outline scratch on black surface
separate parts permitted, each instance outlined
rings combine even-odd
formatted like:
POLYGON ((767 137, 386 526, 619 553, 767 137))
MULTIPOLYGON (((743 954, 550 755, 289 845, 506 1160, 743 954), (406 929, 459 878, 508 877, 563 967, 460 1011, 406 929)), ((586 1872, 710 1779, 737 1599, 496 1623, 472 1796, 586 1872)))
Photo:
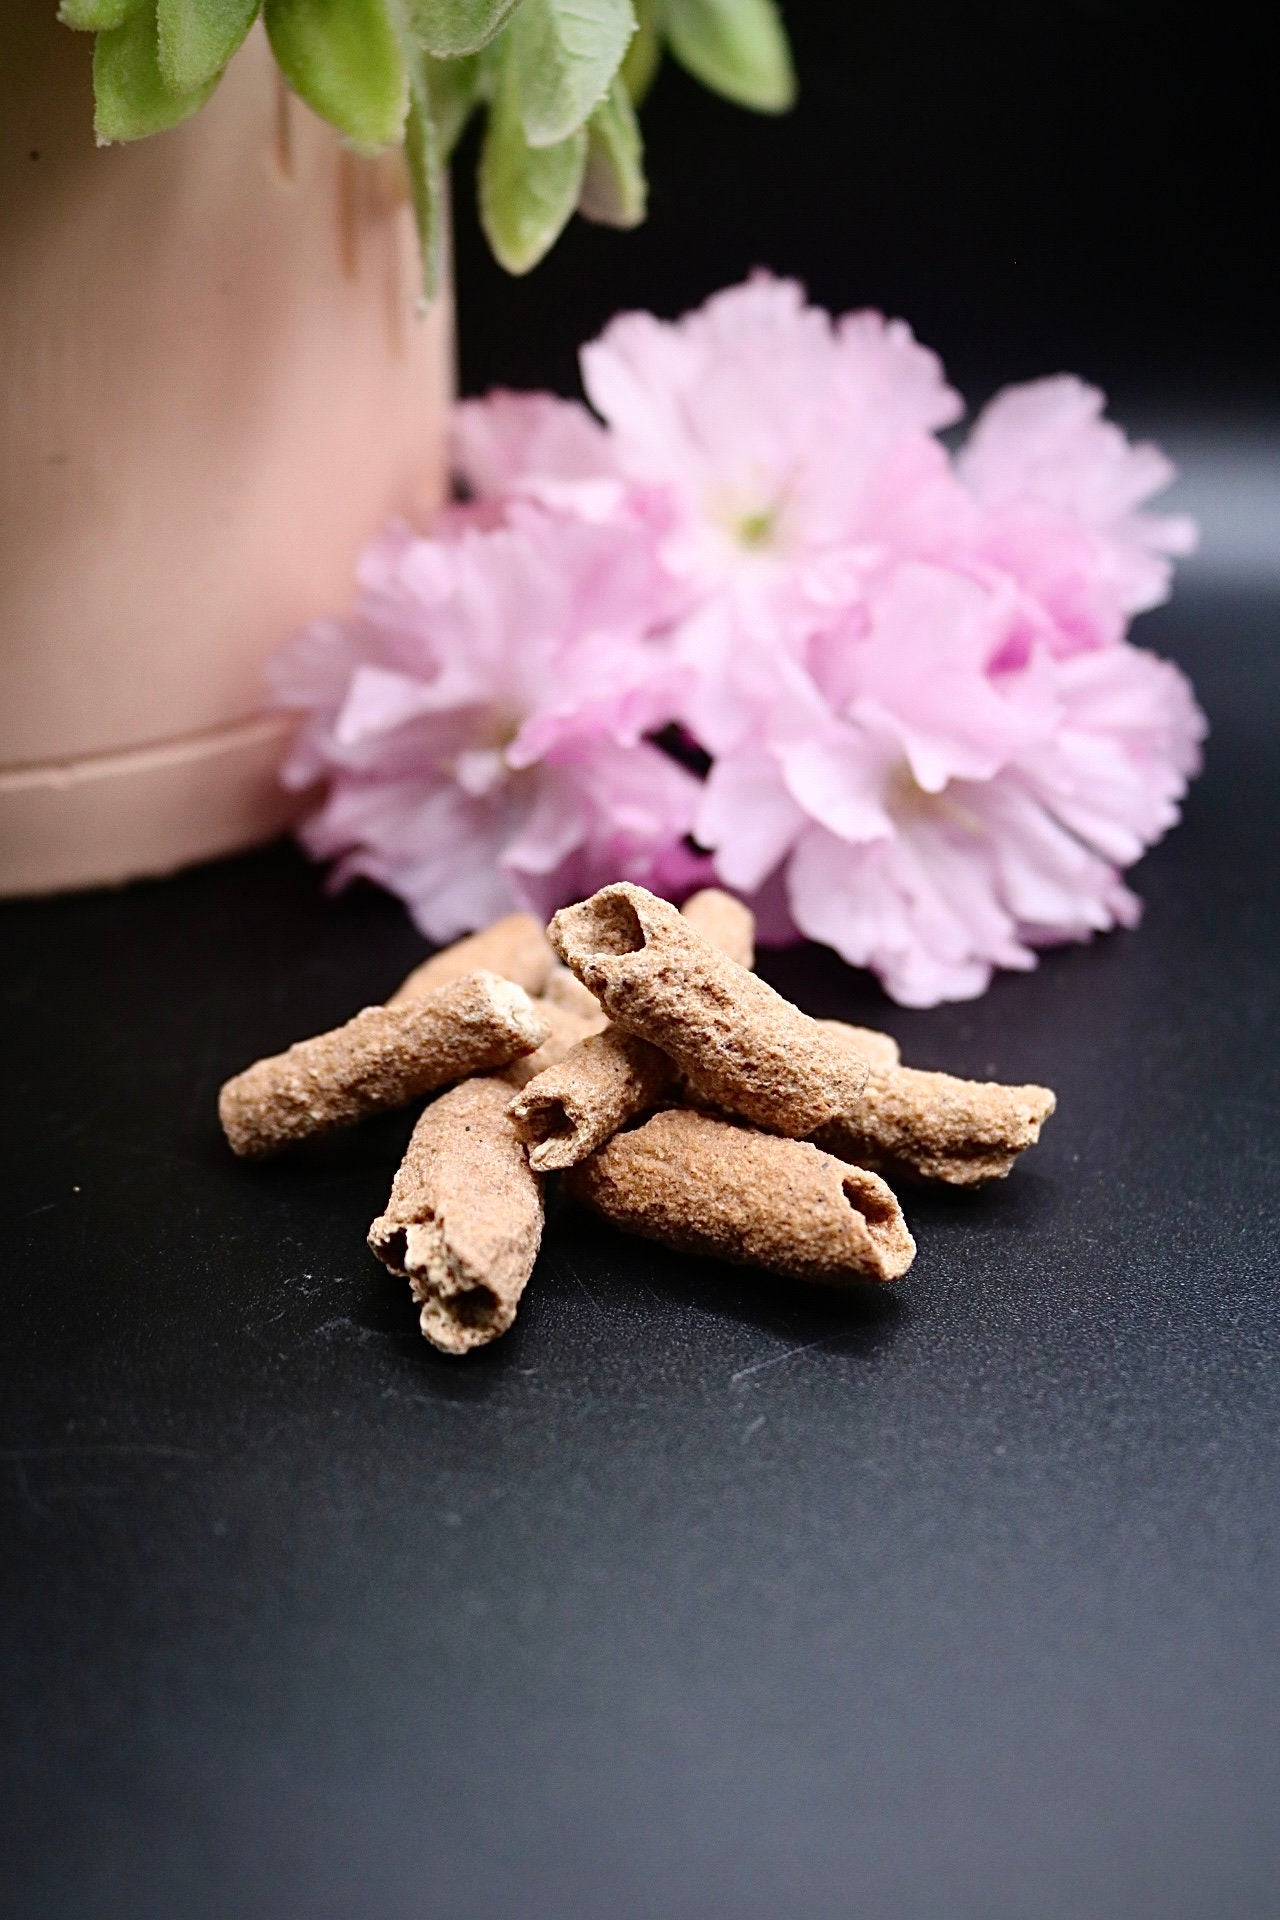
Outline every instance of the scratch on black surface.
POLYGON ((562 1261, 563 1268, 584 1294, 597 1312, 604 1316, 605 1310, 599 1301, 573 1266, 566 1261, 562 1261))
POLYGON ((9 1462, 14 1468, 14 1476, 19 1496, 24 1507, 35 1516, 41 1518, 47 1517, 48 1510, 35 1496, 32 1490, 20 1455, 14 1455, 9 1462))
POLYGON ((796 1346, 765 1358, 735 1372, 730 1378, 729 1385, 734 1386, 758 1372, 772 1367, 820 1347, 825 1347, 846 1336, 847 1330, 842 1329, 840 1333, 825 1336, 819 1339, 796 1346))

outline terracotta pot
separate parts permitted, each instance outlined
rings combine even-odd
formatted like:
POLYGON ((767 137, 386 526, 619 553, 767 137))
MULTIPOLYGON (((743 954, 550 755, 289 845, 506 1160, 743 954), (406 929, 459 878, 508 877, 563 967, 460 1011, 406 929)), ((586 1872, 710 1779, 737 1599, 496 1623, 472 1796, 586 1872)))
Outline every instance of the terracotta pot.
POLYGON ((415 247, 399 161, 360 161, 279 85, 264 38, 256 31, 201 114, 177 130, 134 146, 97 150, 93 143, 89 40, 56 24, 54 0, 23 0, 0 18, 0 894, 44 891, 156 873, 268 838, 286 823, 288 806, 274 779, 285 729, 261 711, 263 662, 270 649, 313 616, 346 603, 359 545, 393 511, 421 517, 442 494, 451 351, 448 303, 418 313, 415 247))

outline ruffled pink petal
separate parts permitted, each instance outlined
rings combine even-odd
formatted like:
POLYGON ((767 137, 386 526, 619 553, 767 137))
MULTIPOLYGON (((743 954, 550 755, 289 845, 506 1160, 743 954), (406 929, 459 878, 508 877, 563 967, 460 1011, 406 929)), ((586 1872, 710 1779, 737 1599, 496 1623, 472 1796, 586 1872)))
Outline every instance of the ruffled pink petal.
POLYGON ((929 1006, 944 1000, 977 997, 989 982, 994 963, 968 950, 948 917, 929 897, 919 898, 919 878, 900 840, 853 848, 814 828, 801 839, 789 871, 789 897, 796 925, 807 936, 830 944, 851 964, 873 967, 890 993, 904 1005, 929 1006), (941 941, 935 937, 941 920, 949 937, 941 941))
POLYGON ((939 792, 952 778, 990 778, 1020 750, 1049 733, 1054 715, 1027 681, 997 680, 988 670, 1000 651, 1010 612, 1009 603, 958 574, 936 566, 911 562, 899 569, 872 605, 866 639, 858 643, 856 676, 860 691, 850 710, 872 726, 893 731, 901 741, 915 781, 928 792, 939 792))
POLYGON ((471 494, 481 499, 522 491, 528 483, 592 481, 612 474, 613 464, 608 438, 583 405, 544 394, 495 390, 483 399, 458 402, 453 411, 451 441, 454 469, 471 494))
POLYGON ((559 770, 543 768, 526 777, 532 785, 513 823, 514 828, 501 853, 501 865, 511 877, 544 876, 557 869, 590 834, 593 814, 573 778, 559 770))
POLYGON ((714 852, 717 870, 728 888, 750 893, 760 886, 790 850, 806 823, 806 813, 787 789, 775 758, 762 751, 747 749, 718 758, 703 789, 693 830, 698 843, 714 852))
POLYGON ((1057 734, 1021 769, 1024 782, 1072 833, 1114 865, 1128 865, 1175 823, 1190 776, 1198 770, 1206 724, 1185 678, 1173 665, 1127 644, 1100 654, 1086 654, 1054 666, 1064 713, 1057 734))
POLYGON ((978 790, 966 790, 963 800, 983 822, 992 870, 1002 898, 1026 938, 1042 945, 1047 939, 1085 939, 1115 923, 1109 902, 1116 877, 1115 867, 1091 851, 1053 817, 1019 779, 1012 777, 978 790))
POLYGON ((353 747, 438 710, 440 703, 438 686, 374 665, 359 665, 351 674, 333 724, 334 743, 340 748, 353 747))
POLYGON ((956 463, 960 476, 998 522, 1039 524, 1049 539, 1056 524, 1075 525, 1095 535, 1094 565, 1121 612, 1131 614, 1159 603, 1168 594, 1170 556, 1191 552, 1197 537, 1194 523, 1185 516, 1155 516, 1138 509, 1176 477, 1176 469, 1161 451, 1150 443, 1131 444, 1120 429, 1103 417, 1104 395, 1074 377, 1065 375, 1007 388, 997 395, 979 417, 956 463))
POLYGON ((895 829, 885 805, 886 771, 890 756, 883 745, 852 728, 832 728, 823 736, 780 743, 775 748, 776 764, 788 792, 807 817, 845 841, 860 842, 889 837, 895 829))

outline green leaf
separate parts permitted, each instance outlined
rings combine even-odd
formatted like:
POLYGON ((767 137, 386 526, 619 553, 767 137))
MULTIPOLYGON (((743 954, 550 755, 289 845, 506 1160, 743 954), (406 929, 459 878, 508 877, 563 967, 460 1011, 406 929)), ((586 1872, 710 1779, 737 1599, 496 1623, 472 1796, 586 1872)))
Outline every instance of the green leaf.
POLYGON ((433 56, 444 58, 476 52, 497 36, 521 0, 408 0, 409 21, 413 37, 433 56))
POLYGON ((91 31, 104 31, 116 28, 145 5, 147 0, 62 0, 57 16, 63 24, 73 29, 91 31))
POLYGON ((302 99, 360 149, 369 153, 401 143, 409 102, 408 77, 395 17, 389 0, 264 0, 264 14, 272 48, 288 83, 302 99))
POLYGON ((588 128, 588 157, 577 210, 591 221, 621 228, 637 227, 646 216, 647 186, 643 166, 643 144, 639 124, 627 89, 620 75, 614 79, 609 94, 592 115, 588 128))
POLYGON ((431 64, 425 54, 410 51, 410 101, 405 129, 404 150, 408 171, 423 275, 423 296, 428 302, 435 298, 440 286, 443 245, 444 195, 443 164, 432 89, 431 64))
POLYGON ((795 80, 788 44, 774 0, 665 0, 665 32, 675 57, 696 79, 735 103, 766 112, 781 112, 792 106, 795 96, 795 80))
POLYGON ((661 18, 658 0, 634 0, 637 23, 637 29, 619 70, 633 104, 640 105, 648 93, 660 65, 662 50, 661 18))
POLYGON ((554 243, 573 212, 580 192, 586 163, 587 133, 582 127, 558 145, 531 149, 523 133, 508 57, 490 112, 480 162, 479 196, 481 223, 499 264, 515 275, 525 273, 540 261, 554 243))
POLYGON ((175 91, 167 85, 160 67, 155 5, 154 0, 115 29, 99 32, 94 47, 95 134, 99 145, 141 138, 173 127, 197 111, 213 91, 217 78, 190 91, 175 91))
POLYGON ((441 166, 447 163, 482 95, 481 61, 473 55, 446 60, 427 59, 427 86, 441 166))
POLYGON ((510 67, 518 85, 521 120, 528 144, 535 149, 555 145, 582 126, 608 90, 637 26, 630 0, 524 0, 507 31, 511 42, 510 67))
POLYGON ((177 91, 195 89, 218 75, 242 43, 260 10, 260 0, 157 0, 159 55, 161 70, 169 87, 177 91))

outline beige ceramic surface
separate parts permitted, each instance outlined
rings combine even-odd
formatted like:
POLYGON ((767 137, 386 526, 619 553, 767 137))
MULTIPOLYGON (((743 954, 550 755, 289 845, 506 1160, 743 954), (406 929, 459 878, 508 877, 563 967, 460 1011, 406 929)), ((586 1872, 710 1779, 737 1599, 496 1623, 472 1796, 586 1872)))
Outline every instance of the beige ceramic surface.
POLYGON ((51 1, 0 7, 0 892, 33 891, 155 872, 269 836, 285 817, 269 773, 280 743, 258 717, 265 654, 310 617, 345 604, 360 543, 393 511, 420 516, 441 497, 451 358, 446 305, 417 314, 415 248, 398 162, 358 160, 279 86, 261 33, 255 33, 203 113, 180 129, 132 147, 94 148, 88 39, 57 26, 51 1))

